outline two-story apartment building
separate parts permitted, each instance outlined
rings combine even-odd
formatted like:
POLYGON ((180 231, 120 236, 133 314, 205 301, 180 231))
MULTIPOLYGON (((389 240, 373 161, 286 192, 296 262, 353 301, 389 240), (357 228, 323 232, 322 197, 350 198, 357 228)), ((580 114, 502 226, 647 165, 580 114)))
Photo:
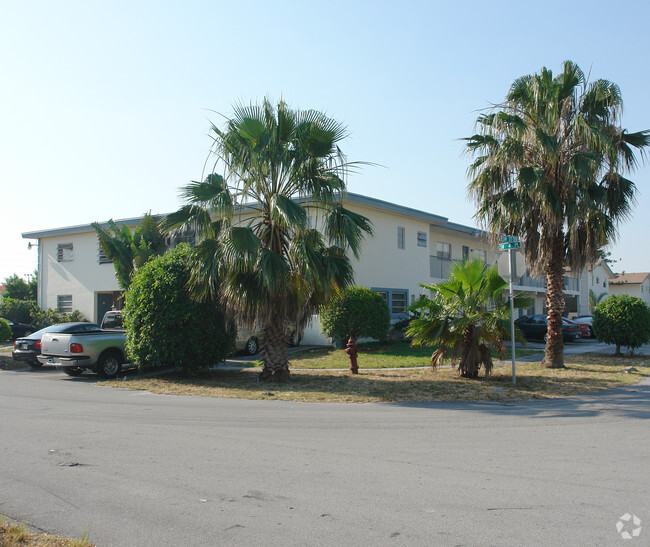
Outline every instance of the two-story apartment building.
MULTIPOLYGON (((407 305, 426 291, 419 284, 440 282, 446 278, 453 262, 468 257, 477 257, 489 264, 497 264, 502 275, 507 279, 508 273, 507 253, 499 253, 489 241, 485 233, 475 228, 451 222, 447 217, 402 206, 365 196, 349 193, 344 198, 344 206, 367 217, 373 222, 374 236, 367 238, 359 259, 353 259, 355 282, 378 292, 384 297, 394 318, 403 314, 407 305)), ((116 280, 113 264, 103 255, 93 227, 89 224, 22 234, 24 238, 38 240, 39 264, 38 304, 43 308, 78 309, 90 320, 98 321, 111 306, 119 306, 120 289, 116 280)), ((517 253, 513 274, 515 290, 528 292, 534 297, 535 303, 528 313, 543 313, 545 286, 543 281, 529 276, 521 255, 517 253)), ((588 304, 586 285, 567 275, 567 300, 572 303, 569 311, 583 313, 588 304)), ((137 225, 139 218, 120 220, 118 224, 137 225)), ((313 221, 318 227, 318 218, 313 221)))

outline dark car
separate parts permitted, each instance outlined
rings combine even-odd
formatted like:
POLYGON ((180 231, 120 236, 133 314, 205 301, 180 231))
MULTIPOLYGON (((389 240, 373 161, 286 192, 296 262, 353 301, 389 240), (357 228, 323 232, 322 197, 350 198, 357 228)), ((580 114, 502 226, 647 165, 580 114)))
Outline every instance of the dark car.
MULTIPOLYGON (((547 330, 547 317, 543 315, 525 315, 514 321, 516 326, 521 330, 525 338, 529 339, 546 340, 547 330)), ((571 324, 563 318, 562 327, 563 336, 565 341, 572 341, 581 338, 580 327, 575 324, 571 324)))
POLYGON ((37 360, 37 356, 41 354, 41 338, 43 334, 47 332, 54 333, 74 333, 100 331, 100 327, 97 324, 85 322, 77 322, 73 323, 62 323, 49 326, 21 338, 18 338, 14 343, 14 349, 12 353, 13 359, 17 361, 25 361, 33 368, 38 368, 43 365, 37 360))
POLYGON ((11 328, 12 332, 12 339, 16 340, 15 339, 26 336, 36 331, 36 328, 30 324, 16 323, 6 318, 2 317, 4 319, 8 322, 11 328))

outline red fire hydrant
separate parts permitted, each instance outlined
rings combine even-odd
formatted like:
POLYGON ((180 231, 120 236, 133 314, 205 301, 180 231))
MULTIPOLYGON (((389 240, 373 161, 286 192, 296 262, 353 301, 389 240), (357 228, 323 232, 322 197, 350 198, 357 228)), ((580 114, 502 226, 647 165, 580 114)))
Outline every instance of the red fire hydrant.
POLYGON ((347 348, 345 351, 349 357, 350 361, 350 370, 352 374, 358 374, 359 366, 358 368, 357 359, 358 352, 357 349, 357 345, 355 341, 354 337, 351 336, 347 343, 347 348))

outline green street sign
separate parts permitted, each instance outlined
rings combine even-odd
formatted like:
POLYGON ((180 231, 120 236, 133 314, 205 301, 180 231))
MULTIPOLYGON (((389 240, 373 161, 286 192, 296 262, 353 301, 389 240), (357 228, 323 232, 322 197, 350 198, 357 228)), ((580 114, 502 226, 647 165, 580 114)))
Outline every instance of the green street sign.
POLYGON ((501 235, 501 242, 504 243, 508 243, 519 242, 520 240, 518 236, 501 235))
POLYGON ((502 251, 521 248, 521 242, 519 241, 513 241, 515 242, 500 243, 499 246, 499 250, 502 251))

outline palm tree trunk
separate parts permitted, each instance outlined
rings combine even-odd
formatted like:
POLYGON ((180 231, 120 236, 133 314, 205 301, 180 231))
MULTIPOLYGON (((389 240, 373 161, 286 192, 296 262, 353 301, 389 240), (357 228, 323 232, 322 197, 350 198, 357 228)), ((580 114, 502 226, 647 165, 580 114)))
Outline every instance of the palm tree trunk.
POLYGON ((564 368, 563 353, 562 314, 565 308, 564 291, 564 238, 561 231, 555 238, 552 251, 552 257, 545 270, 547 281, 546 295, 547 319, 547 339, 544 357, 541 364, 547 368, 564 368))
POLYGON ((263 369, 259 377, 259 381, 272 382, 287 382, 290 377, 287 349, 287 343, 282 321, 273 317, 267 324, 264 330, 264 336, 262 341, 263 369))
POLYGON ((463 353, 459 369, 461 377, 472 378, 477 378, 479 369, 476 353, 474 350, 474 328, 471 324, 465 327, 463 342, 463 353))

